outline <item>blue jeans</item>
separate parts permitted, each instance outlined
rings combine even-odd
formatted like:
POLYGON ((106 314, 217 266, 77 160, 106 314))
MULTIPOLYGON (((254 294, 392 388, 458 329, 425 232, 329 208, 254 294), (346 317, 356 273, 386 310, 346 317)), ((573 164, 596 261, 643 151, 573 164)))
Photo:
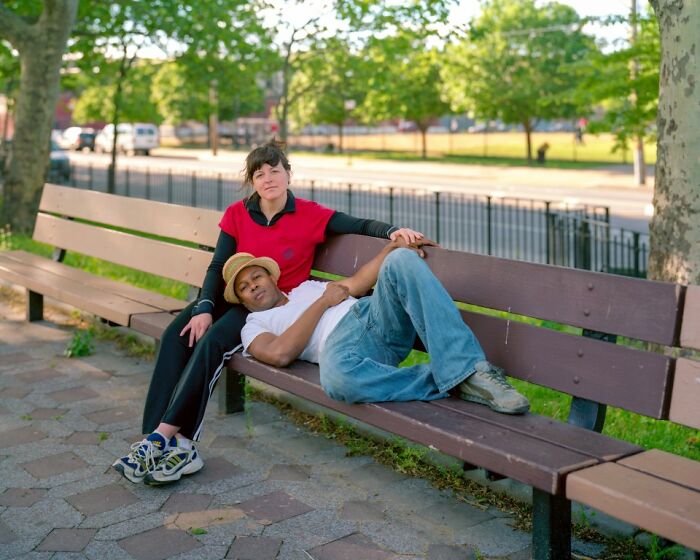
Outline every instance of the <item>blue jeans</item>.
POLYGON ((387 256, 382 266, 374 292, 371 296, 360 299, 341 320, 328 337, 320 357, 320 378, 323 389, 332 398, 349 403, 440 399, 448 396, 447 391, 461 382, 474 372, 476 363, 485 360, 483 350, 472 332, 463 321, 450 296, 420 257, 410 249, 396 249, 387 256), (402 368, 397 367, 411 351, 417 333, 431 356, 431 364, 420 364, 402 368))

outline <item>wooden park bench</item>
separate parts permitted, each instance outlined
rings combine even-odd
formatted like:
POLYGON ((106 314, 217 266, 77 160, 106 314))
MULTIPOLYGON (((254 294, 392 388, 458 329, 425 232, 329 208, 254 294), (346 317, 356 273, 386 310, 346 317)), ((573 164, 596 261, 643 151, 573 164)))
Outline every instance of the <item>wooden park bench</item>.
MULTIPOLYGON (((318 367, 302 361, 282 370, 236 355, 230 360, 227 375, 220 380, 219 401, 222 412, 241 412, 244 404, 243 384, 245 375, 459 459, 466 469, 484 468, 492 478, 510 477, 533 487, 533 559, 570 559, 571 533, 571 500, 579 501, 693 549, 700 550, 700 463, 601 435, 607 405, 694 427, 700 427, 700 362, 676 356, 681 348, 700 348, 700 286, 689 287, 439 249, 430 249, 427 262, 455 300, 480 307, 461 312, 482 343, 489 359, 513 376, 572 395, 568 423, 537 415, 509 416, 454 398, 425 402, 349 405, 329 399, 320 387, 318 367), (551 328, 554 324, 570 326, 567 332, 551 328), (666 351, 647 350, 647 342, 666 351), (637 340, 636 348, 620 342, 637 340), (485 315, 481 307, 499 312, 485 315)), ((19 251, 0 253, 0 277, 29 289, 28 320, 40 319, 43 294, 156 338, 186 303, 85 273, 58 262, 68 249, 200 287, 218 232, 218 212, 46 185, 33 238, 56 246, 55 261, 19 251)), ((381 249, 384 240, 349 235, 332 238, 317 251, 315 270, 348 276, 381 249)))

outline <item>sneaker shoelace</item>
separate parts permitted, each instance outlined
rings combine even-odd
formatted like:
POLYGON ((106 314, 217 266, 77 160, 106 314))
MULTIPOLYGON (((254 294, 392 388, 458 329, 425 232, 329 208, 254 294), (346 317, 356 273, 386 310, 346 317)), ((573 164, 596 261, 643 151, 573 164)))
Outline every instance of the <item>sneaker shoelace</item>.
POLYGON ((155 452, 160 450, 151 442, 142 442, 133 443, 129 455, 129 459, 133 462, 140 464, 148 471, 154 469, 156 465, 156 459, 155 452))
POLYGON ((500 386, 505 389, 512 389, 512 386, 508 382, 505 377, 503 369, 492 366, 490 370, 486 374, 496 383, 500 386))

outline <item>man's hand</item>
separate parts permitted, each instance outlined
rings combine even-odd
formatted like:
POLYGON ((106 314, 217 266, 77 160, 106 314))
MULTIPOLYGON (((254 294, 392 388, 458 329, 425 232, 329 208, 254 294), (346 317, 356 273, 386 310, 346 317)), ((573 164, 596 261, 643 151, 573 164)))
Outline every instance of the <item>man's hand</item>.
POLYGON ((189 339, 188 346, 192 347, 197 341, 203 337, 205 333, 211 325, 213 321, 212 315, 208 313, 202 313, 192 317, 188 324, 183 329, 180 334, 180 336, 184 336, 189 330, 189 339))
POLYGON ((348 298, 350 294, 349 288, 348 287, 337 282, 329 282, 326 286, 324 293, 321 299, 330 307, 337 305, 348 298))

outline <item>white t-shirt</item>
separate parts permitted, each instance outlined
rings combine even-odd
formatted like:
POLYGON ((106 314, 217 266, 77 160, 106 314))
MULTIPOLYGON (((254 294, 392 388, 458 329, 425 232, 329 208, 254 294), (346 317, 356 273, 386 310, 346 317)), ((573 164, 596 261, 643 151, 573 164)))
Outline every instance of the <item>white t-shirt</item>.
MULTIPOLYGON (((278 336, 287 330, 303 313, 307 308, 321 297, 328 283, 310 280, 304 282, 290 292, 287 296, 289 301, 285 305, 264 311, 250 313, 241 332, 241 339, 244 347, 243 356, 249 356, 247 348, 258 335, 268 332, 278 336)), ((357 300, 352 296, 339 304, 326 310, 322 316, 299 359, 318 364, 321 351, 327 338, 338 323, 342 319, 357 300)))

